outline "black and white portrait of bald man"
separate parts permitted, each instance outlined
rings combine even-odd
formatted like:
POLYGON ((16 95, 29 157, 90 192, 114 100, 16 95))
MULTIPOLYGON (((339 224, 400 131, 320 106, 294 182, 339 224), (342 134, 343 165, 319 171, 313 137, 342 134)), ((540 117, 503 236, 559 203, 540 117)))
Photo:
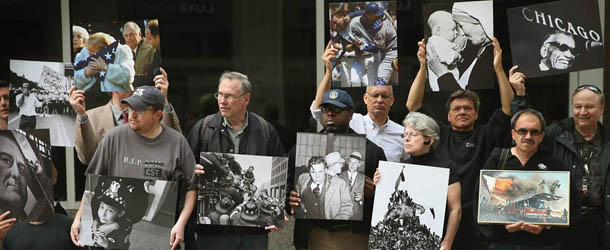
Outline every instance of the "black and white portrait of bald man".
POLYGON ((23 220, 34 221, 44 220, 53 214, 52 197, 52 178, 47 160, 39 159, 39 154, 35 153, 33 148, 25 135, 15 131, 0 131, 0 214, 10 210, 10 217, 15 218, 19 221, 23 220), (45 171, 44 166, 48 167, 49 171, 45 171))
POLYGON ((573 35, 569 33, 558 30, 547 35, 540 49, 540 54, 541 58, 539 66, 540 71, 559 70, 567 70, 571 68, 577 56, 579 55, 573 35))

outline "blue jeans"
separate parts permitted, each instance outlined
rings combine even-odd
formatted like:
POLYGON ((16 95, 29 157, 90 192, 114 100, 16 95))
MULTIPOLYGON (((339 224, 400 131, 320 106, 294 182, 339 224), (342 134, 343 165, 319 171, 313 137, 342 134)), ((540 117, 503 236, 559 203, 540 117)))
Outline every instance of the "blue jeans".
POLYGON ((199 250, 268 250, 268 234, 239 235, 207 235, 197 234, 197 244, 199 250))
POLYGON ((490 242, 488 250, 558 250, 560 249, 559 245, 549 246, 537 246, 518 244, 502 243, 494 242, 490 242))

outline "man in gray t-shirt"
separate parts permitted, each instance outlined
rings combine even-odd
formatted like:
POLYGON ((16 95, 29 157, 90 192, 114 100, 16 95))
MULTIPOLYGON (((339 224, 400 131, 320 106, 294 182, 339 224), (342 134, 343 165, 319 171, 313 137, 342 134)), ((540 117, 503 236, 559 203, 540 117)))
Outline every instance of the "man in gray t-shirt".
MULTIPOLYGON (((92 159, 86 172, 88 174, 115 176, 145 179, 177 181, 183 181, 186 188, 185 203, 178 220, 171 231, 170 241, 173 248, 182 242, 184 235, 184 227, 195 205, 197 190, 197 183, 194 174, 195 159, 185 138, 178 132, 165 126, 160 123, 163 115, 164 97, 160 90, 151 86, 140 86, 131 96, 121 101, 129 105, 129 124, 116 127, 110 130, 100 143, 92 159)), ((82 204, 75 217, 71 230, 71 237, 78 246, 78 235, 82 210, 82 204)))

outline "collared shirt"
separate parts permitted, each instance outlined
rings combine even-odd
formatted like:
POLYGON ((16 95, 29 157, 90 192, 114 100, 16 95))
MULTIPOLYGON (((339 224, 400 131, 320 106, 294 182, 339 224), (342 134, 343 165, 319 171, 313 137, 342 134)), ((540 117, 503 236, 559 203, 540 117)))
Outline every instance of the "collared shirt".
POLYGON ((599 127, 592 139, 588 142, 575 128, 572 132, 574 139, 574 144, 578 152, 582 158, 586 167, 584 171, 585 175, 588 176, 589 183, 587 188, 588 190, 587 194, 583 196, 583 205, 590 206, 598 206, 602 205, 602 183, 600 163, 600 155, 602 148, 602 142, 599 127))
POLYGON ((116 124, 121 124, 123 123, 122 118, 123 120, 122 114, 123 112, 127 112, 127 108, 126 110, 122 110, 118 107, 117 107, 113 104, 110 105, 112 110, 115 123, 116 124))
POLYGON ((22 115, 29 116, 33 116, 37 115, 37 114, 35 110, 36 106, 40 105, 40 101, 37 99, 36 94, 32 93, 31 92, 28 96, 24 96, 24 94, 18 94, 16 99, 18 103, 23 96, 23 102, 21 106, 20 105, 20 110, 19 114, 22 115))
POLYGON ((347 174, 348 172, 348 177, 350 182, 349 185, 350 187, 353 186, 355 180, 357 175, 357 172, 352 172, 348 171, 347 174))
MULTIPOLYGON (((380 127, 375 124, 369 116, 356 113, 354 113, 349 125, 352 130, 359 134, 365 134, 368 139, 377 145, 382 148, 388 161, 396 162, 400 162, 401 158, 405 155, 404 151, 403 140, 401 136, 404 132, 404 127, 389 119, 389 117, 385 125, 380 127)), ((313 109, 313 102, 310 108, 311 114, 317 121, 321 122, 321 117, 322 113, 320 109, 313 109)))
POLYGON ((240 138, 248 124, 248 113, 246 112, 245 122, 242 128, 238 131, 234 130, 232 126, 226 117, 223 117, 223 126, 225 126, 226 127, 229 134, 231 140, 234 146, 234 152, 237 153, 239 152, 240 138))

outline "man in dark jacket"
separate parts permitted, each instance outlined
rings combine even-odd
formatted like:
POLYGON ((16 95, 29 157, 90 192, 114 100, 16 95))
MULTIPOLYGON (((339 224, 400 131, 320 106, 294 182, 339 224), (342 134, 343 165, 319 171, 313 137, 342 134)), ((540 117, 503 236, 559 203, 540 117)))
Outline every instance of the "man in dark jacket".
MULTIPOLYGON (((298 219, 295 223, 294 236, 294 244, 297 249, 308 249, 312 250, 321 249, 368 249, 368 236, 370 228, 372 215, 375 185, 372 180, 375 171, 378 166, 379 161, 385 161, 386 157, 382 149, 367 139, 366 143, 365 164, 364 203, 363 221, 356 221, 302 220, 298 219)), ((324 94, 321 105, 322 115, 321 121, 324 128, 321 133, 356 133, 348 127, 353 113, 354 104, 352 99, 346 91, 331 89, 324 94)), ((295 162, 295 147, 290 152, 289 164, 288 185, 291 191, 288 200, 291 208, 300 206, 301 200, 299 194, 295 190, 294 170, 295 162)))
MULTIPOLYGON (((200 159, 199 152, 212 152, 272 156, 283 156, 285 152, 278 135, 273 126, 258 115, 247 110, 251 95, 252 87, 246 75, 236 72, 225 72, 220 76, 218 91, 215 96, 218 100, 219 112, 204 118, 195 124, 187 138, 198 164, 200 159)), ((263 249, 267 249, 268 236, 266 230, 260 228, 234 227, 203 225, 198 225, 194 227, 198 235, 197 242, 199 249, 263 249)), ((204 170, 201 165, 197 165, 198 171, 204 170)))
MULTIPOLYGON (((576 184, 580 191, 578 197, 572 197, 582 204, 579 215, 570 226, 564 249, 610 249, 610 177, 608 171, 610 163, 610 134, 599 120, 604 111, 605 98, 602 91, 594 85, 581 85, 575 89, 572 95, 572 101, 573 117, 567 118, 558 123, 545 127, 545 137, 543 141, 544 146, 552 150, 553 155, 558 158, 568 166, 576 180, 576 184)), ((530 105, 524 95, 518 95, 515 99, 513 111, 529 107, 530 105)), ((524 74, 517 72, 510 79, 511 83, 516 82, 523 84, 525 78, 524 74)))

